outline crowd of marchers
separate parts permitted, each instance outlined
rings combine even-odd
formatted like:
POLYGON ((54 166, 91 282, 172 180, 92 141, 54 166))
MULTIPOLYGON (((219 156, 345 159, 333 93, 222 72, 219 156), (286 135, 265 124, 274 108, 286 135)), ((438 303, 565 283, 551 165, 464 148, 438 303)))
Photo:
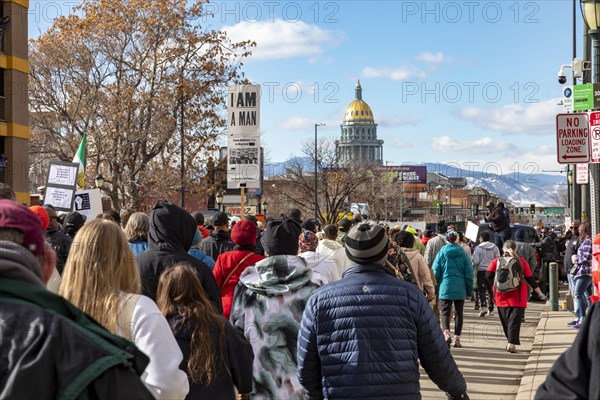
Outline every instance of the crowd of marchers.
MULTIPOLYGON (((59 214, 51 205, 26 207, 17 203, 11 188, 0 184, 0 359, 0 398, 129 399, 364 399, 368 398, 409 399, 420 398, 419 365, 450 399, 468 399, 467 385, 450 351, 460 347, 464 305, 476 292, 483 316, 492 315, 495 305, 507 338, 506 350, 515 353, 530 284, 540 299, 544 299, 526 259, 530 244, 505 237, 501 246, 491 244, 489 234, 481 234, 479 246, 471 247, 460 232, 440 220, 433 235, 424 235, 410 227, 388 229, 359 215, 335 225, 321 226, 295 209, 262 223, 253 216, 235 219, 217 212, 209 222, 200 211, 192 214, 168 201, 158 201, 149 215, 131 210, 105 212, 88 221, 80 213, 59 214)), ((600 320, 591 310, 586 320, 583 312, 581 335, 600 320)), ((564 384, 559 388, 566 394, 571 386, 564 384)), ((546 384, 550 389, 558 385, 549 379, 546 384)))

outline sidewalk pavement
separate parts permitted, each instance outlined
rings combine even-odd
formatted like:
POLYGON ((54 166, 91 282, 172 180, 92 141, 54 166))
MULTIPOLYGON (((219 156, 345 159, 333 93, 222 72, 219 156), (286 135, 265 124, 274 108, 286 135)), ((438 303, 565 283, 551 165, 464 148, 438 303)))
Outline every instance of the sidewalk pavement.
POLYGON ((543 312, 540 319, 532 348, 523 375, 516 400, 527 400, 534 399, 537 389, 544 381, 549 371, 556 359, 570 347, 573 342, 578 331, 565 325, 573 319, 573 314, 566 310, 553 312, 549 311, 543 312))
MULTIPOLYGON (((511 400, 532 399, 538 386, 543 382, 554 361, 572 344, 577 331, 565 325, 572 319, 572 314, 566 311, 549 312, 549 303, 529 302, 525 314, 525 321, 521 327, 521 345, 517 347, 517 353, 511 354, 505 350, 507 342, 497 315, 480 318, 477 311, 473 310, 473 303, 465 303, 465 320, 461 340, 463 348, 451 349, 452 354, 467 382, 469 395, 472 400, 484 399, 511 400)), ((446 397, 421 368, 421 392, 423 399, 440 399, 446 397)))

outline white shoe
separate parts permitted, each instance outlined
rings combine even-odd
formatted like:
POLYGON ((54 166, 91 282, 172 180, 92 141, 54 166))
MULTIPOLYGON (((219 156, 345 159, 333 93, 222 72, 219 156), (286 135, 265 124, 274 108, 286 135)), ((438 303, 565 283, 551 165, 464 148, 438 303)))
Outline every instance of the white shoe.
POLYGON ((494 316, 494 312, 495 311, 491 310, 488 312, 488 316, 494 316))
POLYGON ((485 310, 481 310, 479 313, 479 317, 485 317, 488 313, 488 311, 484 309, 485 310))
POLYGON ((460 336, 454 336, 452 343, 452 347, 457 348, 462 348, 462 346, 460 342, 460 336))
POLYGON ((515 353, 517 352, 516 347, 514 344, 511 344, 509 343, 506 350, 511 353, 515 353))

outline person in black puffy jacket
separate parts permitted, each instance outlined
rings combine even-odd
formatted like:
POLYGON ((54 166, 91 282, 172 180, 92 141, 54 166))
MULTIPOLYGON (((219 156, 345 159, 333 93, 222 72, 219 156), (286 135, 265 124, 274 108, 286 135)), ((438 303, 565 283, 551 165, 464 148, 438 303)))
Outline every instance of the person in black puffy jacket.
POLYGON ((346 254, 356 265, 347 269, 341 280, 324 286, 313 293, 305 308, 298 338, 298 376, 308 399, 420 399, 419 372, 419 361, 435 384, 452 399, 468 399, 466 383, 448 349, 430 306, 424 296, 415 285, 396 278, 394 272, 385 265, 389 244, 384 228, 371 221, 354 225, 345 239, 346 254))

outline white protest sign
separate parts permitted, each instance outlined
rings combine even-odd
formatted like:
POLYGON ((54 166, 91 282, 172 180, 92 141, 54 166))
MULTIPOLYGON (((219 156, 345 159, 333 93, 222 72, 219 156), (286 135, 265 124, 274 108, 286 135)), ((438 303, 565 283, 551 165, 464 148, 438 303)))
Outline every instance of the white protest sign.
POLYGON ((72 206, 74 190, 70 189, 50 186, 47 186, 45 191, 44 200, 44 204, 50 204, 56 209, 62 211, 70 211, 72 206))
POLYGON ((466 228, 465 237, 466 237, 472 241, 476 241, 478 232, 480 227, 476 224, 470 221, 469 220, 466 228))
POLYGON ((101 195, 100 189, 96 188, 96 189, 77 191, 75 195, 73 211, 75 211, 85 216, 86 218, 86 223, 87 223, 103 212, 102 206, 101 195))
POLYGON ((260 85, 233 85, 228 88, 228 114, 227 125, 228 137, 255 136, 259 136, 260 132, 260 85))
POLYGON ((46 179, 44 203, 52 205, 58 211, 71 211, 73 207, 74 194, 77 182, 77 175, 79 164, 56 161, 50 161, 49 166, 47 179, 46 179))
POLYGON ((557 161, 561 164, 568 164, 589 162, 590 157, 589 150, 589 126, 587 113, 573 113, 571 114, 558 114, 556 117, 556 125, 557 129, 556 133, 557 145, 557 161))

